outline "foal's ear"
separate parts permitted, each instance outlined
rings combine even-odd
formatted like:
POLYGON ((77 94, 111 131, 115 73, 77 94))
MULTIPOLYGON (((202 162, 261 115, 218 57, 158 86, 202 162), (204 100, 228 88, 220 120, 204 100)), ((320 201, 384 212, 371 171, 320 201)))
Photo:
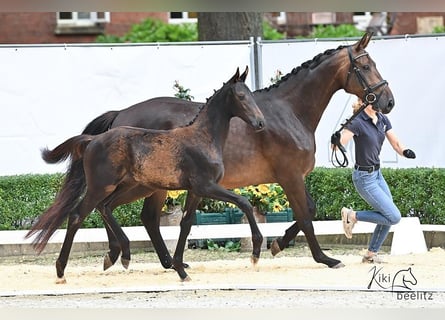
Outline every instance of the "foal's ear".
POLYGON ((229 83, 234 83, 238 81, 239 81, 240 76, 239 67, 238 67, 235 74, 232 77, 228 82, 229 83))
POLYGON ((240 80, 240 81, 245 82, 246 79, 248 74, 249 69, 247 65, 246 68, 244 72, 243 73, 242 75, 241 73, 240 80))
POLYGON ((367 46, 371 39, 373 35, 373 32, 366 32, 363 36, 354 46, 355 50, 358 51, 364 50, 367 46))

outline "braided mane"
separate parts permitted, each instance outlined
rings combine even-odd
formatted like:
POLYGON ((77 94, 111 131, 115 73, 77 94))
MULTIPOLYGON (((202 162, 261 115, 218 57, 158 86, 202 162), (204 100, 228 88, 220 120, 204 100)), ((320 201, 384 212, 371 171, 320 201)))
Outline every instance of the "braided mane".
POLYGON ((182 126, 180 127, 187 127, 191 125, 196 121, 200 114, 208 105, 216 94, 223 89, 226 84, 227 83, 223 83, 223 85, 220 89, 216 90, 214 88, 214 92, 210 97, 206 98, 206 102, 200 105, 199 109, 195 116, 191 120, 189 123, 182 126))
POLYGON ((297 75, 300 70, 305 69, 313 69, 317 67, 323 60, 324 62, 324 57, 330 56, 333 54, 346 47, 346 46, 342 45, 335 49, 329 49, 324 52, 317 55, 312 59, 305 62, 301 64, 302 65, 295 68, 293 68, 289 73, 285 75, 279 80, 275 83, 265 88, 257 90, 258 91, 268 91, 272 89, 280 86, 280 84, 286 81, 292 76, 297 75))

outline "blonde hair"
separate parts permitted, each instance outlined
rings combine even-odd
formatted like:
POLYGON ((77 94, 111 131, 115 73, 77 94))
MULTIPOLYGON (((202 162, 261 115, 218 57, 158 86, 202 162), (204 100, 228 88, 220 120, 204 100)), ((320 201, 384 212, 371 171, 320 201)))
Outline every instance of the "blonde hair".
POLYGON ((359 97, 352 105, 353 111, 354 113, 358 111, 361 106, 363 102, 359 97))

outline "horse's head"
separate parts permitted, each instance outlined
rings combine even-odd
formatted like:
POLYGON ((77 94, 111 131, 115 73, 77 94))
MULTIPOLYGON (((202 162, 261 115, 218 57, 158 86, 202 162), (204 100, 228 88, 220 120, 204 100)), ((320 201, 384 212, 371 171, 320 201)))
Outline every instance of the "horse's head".
POLYGON ((375 110, 384 113, 388 113, 391 111, 395 104, 393 95, 386 80, 383 80, 374 62, 365 50, 372 36, 372 33, 366 33, 358 42, 350 46, 346 47, 348 57, 349 69, 345 83, 344 90, 348 92, 356 95, 369 104, 371 104, 375 110))
POLYGON ((260 131, 264 129, 265 125, 265 120, 263 114, 256 103, 252 93, 245 83, 248 72, 248 68, 247 65, 245 71, 240 76, 239 67, 233 77, 225 84, 230 90, 228 103, 231 105, 233 115, 239 117, 251 126, 252 126, 255 131, 260 131))

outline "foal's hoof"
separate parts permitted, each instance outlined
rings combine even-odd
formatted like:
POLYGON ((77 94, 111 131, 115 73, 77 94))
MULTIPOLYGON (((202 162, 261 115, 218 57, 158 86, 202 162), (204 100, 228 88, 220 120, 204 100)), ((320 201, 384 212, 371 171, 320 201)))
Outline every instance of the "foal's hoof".
POLYGON ((281 250, 279 246, 278 241, 276 239, 271 243, 270 248, 271 252, 273 256, 277 255, 277 254, 282 251, 281 250))
POLYGON ((130 259, 121 258, 121 262, 124 268, 127 269, 128 269, 130 261, 130 259))
POLYGON ((113 262, 112 262, 110 257, 109 254, 106 254, 104 258, 103 270, 105 271, 106 270, 110 268, 113 264, 113 262))
POLYGON ((337 269, 345 267, 345 265, 341 262, 338 263, 330 268, 334 269, 337 269))
POLYGON ((57 278, 55 283, 58 284, 66 284, 67 282, 64 276, 60 278, 59 277, 57 278))
POLYGON ((181 282, 190 282, 192 279, 187 275, 185 278, 181 278, 181 282))

